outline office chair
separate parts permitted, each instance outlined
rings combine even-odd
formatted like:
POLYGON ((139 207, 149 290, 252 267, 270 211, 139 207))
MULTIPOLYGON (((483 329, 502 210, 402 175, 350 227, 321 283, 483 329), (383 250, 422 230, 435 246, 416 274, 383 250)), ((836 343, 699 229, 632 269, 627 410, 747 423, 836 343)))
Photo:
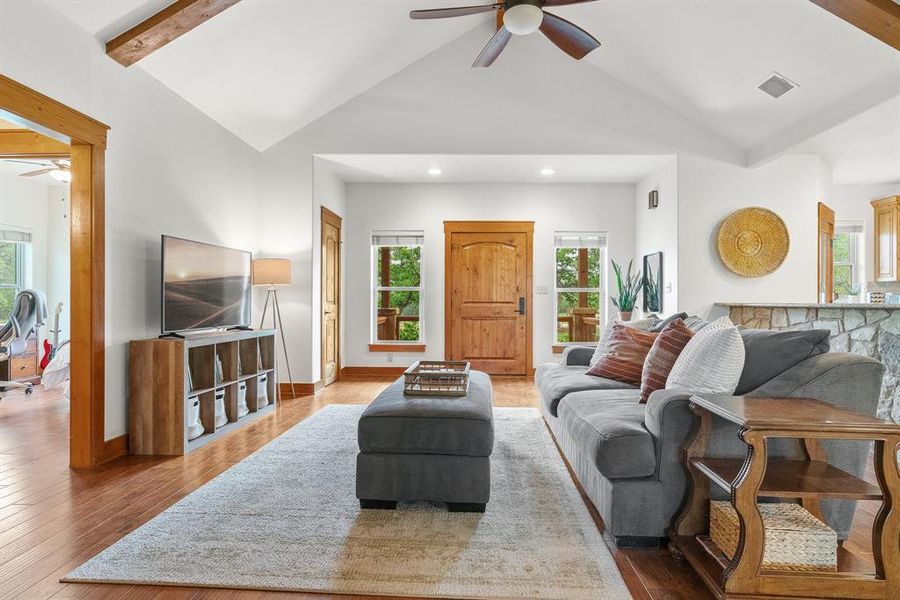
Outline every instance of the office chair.
MULTIPOLYGON (((13 310, 7 322, 0 327, 0 361, 7 360, 25 351, 28 337, 44 324, 47 317, 46 301, 43 293, 36 290, 23 290, 16 295, 13 310)), ((8 381, 0 381, 0 399, 3 392, 9 389, 24 389, 27 395, 33 392, 33 384, 8 381)))

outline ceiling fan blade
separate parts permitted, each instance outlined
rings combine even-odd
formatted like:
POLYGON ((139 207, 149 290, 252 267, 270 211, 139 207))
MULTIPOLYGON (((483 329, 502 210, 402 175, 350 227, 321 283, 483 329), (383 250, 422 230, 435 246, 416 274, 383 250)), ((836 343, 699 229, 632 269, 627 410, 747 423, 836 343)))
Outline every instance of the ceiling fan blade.
POLYGON ((482 68, 491 66, 502 52, 508 43, 512 34, 504 27, 500 27, 476 59, 472 66, 474 68, 482 68))
POLYGON ((597 1, 595 0, 543 0, 542 6, 547 7, 563 6, 566 5, 578 4, 597 1))
POLYGON ((21 176, 26 177, 34 177, 55 171, 57 170, 56 166, 51 168, 47 168, 21 174, 21 176))
POLYGON ((579 60, 601 45, 592 35, 569 21, 550 13, 544 12, 544 18, 539 30, 552 42, 573 58, 579 60))
POLYGON ((13 159, 2 159, 2 162, 8 162, 24 164, 37 165, 42 166, 46 165, 46 162, 38 161, 21 160, 13 159))
POLYGON ((474 6, 437 9, 430 9, 414 10, 410 12, 410 18, 415 20, 426 19, 435 19, 465 16, 494 11, 498 10, 503 7, 503 3, 495 3, 497 4, 474 6))

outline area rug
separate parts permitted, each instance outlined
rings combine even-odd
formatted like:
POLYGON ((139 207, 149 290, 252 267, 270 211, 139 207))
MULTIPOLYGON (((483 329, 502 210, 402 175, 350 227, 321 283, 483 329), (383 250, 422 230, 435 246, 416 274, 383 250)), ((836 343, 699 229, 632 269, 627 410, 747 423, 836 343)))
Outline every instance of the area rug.
POLYGON ((401 504, 396 511, 360 510, 355 492, 356 423, 364 407, 331 405, 304 421, 68 574, 63 582, 153 584, 289 591, 472 599, 621 600, 631 597, 537 410, 528 408, 495 409, 495 446, 492 461, 492 495, 485 514, 448 513, 444 506, 421 503, 401 504))

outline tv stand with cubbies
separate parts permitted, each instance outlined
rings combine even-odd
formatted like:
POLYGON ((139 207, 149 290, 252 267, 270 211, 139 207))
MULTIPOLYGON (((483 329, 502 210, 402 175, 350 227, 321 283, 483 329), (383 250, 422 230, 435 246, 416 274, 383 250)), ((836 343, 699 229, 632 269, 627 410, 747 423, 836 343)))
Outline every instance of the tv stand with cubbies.
POLYGON ((148 455, 182 455, 273 412, 276 404, 275 330, 231 331, 189 335, 185 338, 160 338, 130 341, 130 368, 129 446, 131 454, 148 455), (199 417, 204 433, 189 440, 191 408, 195 398, 199 401, 199 417), (247 415, 239 415, 239 388, 246 383, 247 415), (224 392, 224 418, 216 419, 215 398, 217 392, 224 392), (259 393, 261 375, 265 376, 264 395, 259 393))

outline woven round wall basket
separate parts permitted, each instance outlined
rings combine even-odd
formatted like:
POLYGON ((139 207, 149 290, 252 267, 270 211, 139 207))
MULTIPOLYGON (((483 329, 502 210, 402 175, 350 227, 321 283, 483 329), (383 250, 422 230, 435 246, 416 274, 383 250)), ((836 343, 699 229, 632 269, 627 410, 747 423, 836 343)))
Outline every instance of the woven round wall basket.
POLYGON ((717 244, 719 254, 726 267, 733 272, 744 277, 760 277, 771 273, 778 269, 786 258, 791 243, 786 225, 778 215, 767 209, 756 207, 749 207, 735 212, 728 216, 719 229, 717 244))

